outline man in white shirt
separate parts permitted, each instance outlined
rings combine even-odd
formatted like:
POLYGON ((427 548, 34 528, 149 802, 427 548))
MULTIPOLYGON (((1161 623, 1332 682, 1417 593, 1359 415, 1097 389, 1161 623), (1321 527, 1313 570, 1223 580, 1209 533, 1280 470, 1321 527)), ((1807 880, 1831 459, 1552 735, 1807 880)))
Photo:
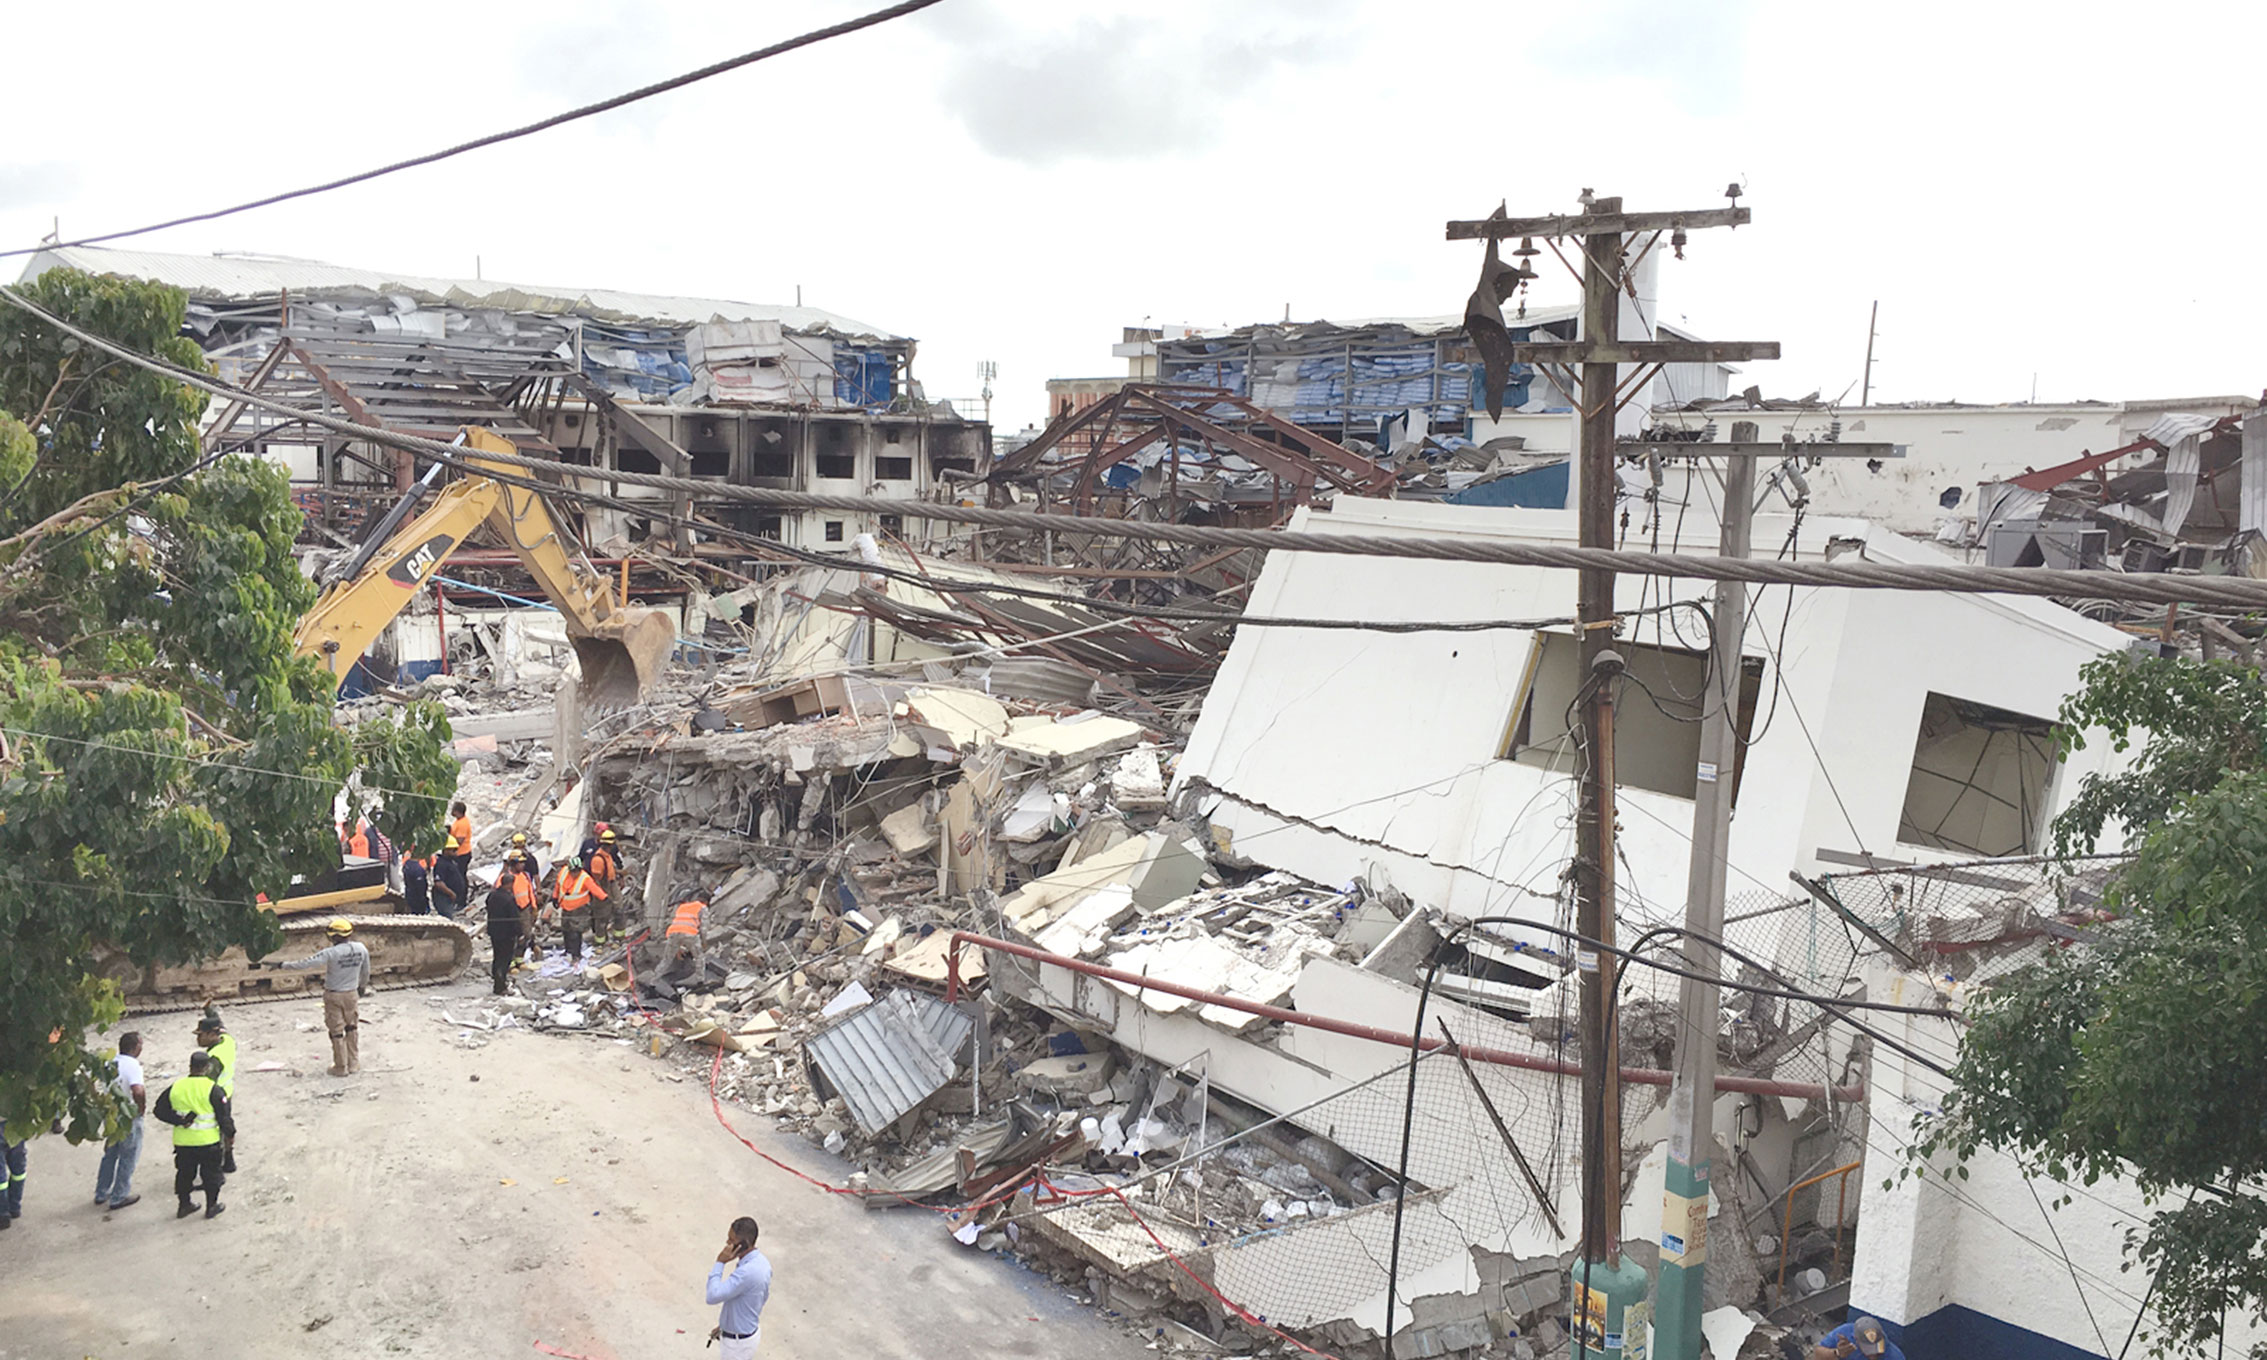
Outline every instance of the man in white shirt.
POLYGON ((771 1289, 772 1273, 768 1259, 755 1247, 759 1228, 754 1218, 744 1216, 735 1220, 707 1280, 706 1301, 720 1306, 720 1321, 710 1334, 710 1340, 721 1342, 720 1360, 753 1360, 760 1331, 760 1317, 771 1289))
POLYGON ((132 1108, 132 1120, 127 1132, 116 1141, 107 1143, 101 1159, 94 1195, 96 1205, 115 1211, 138 1202, 141 1197, 132 1191, 132 1179, 141 1147, 147 1102, 143 1070, 139 1059, 143 1041, 136 1031, 121 1035, 113 1065, 113 1089, 132 1108))

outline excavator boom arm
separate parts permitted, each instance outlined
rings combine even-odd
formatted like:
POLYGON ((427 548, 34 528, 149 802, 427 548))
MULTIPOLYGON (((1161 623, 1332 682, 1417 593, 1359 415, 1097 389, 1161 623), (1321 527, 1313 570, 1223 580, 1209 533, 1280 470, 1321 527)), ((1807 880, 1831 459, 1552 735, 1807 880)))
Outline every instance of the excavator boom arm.
MULTIPOLYGON (((608 581, 576 560, 542 496, 531 488, 473 474, 446 487, 432 506, 377 549, 355 577, 332 585, 302 621, 295 639, 300 655, 317 655, 338 681, 475 528, 487 522, 510 547, 561 614, 582 665, 584 698, 599 703, 628 701, 648 688, 675 641, 675 628, 664 613, 618 602, 608 581)), ((487 430, 469 426, 461 434, 470 467, 517 478, 517 467, 481 459, 480 452, 512 452, 512 444, 487 430)))
POLYGON ((316 655, 338 683, 472 531, 491 517, 501 500, 502 486, 488 479, 466 479, 443 488, 434 504, 378 548, 358 575, 330 585, 297 627, 294 644, 299 655, 316 655))

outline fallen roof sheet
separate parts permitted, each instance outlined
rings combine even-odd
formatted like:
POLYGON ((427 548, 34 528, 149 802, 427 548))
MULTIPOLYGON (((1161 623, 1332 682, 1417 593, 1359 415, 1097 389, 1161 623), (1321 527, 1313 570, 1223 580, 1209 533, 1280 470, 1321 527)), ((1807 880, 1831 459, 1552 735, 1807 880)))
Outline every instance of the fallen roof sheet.
POLYGON ((941 1000, 907 990, 896 990, 879 1001, 853 1011, 807 1040, 804 1047, 828 1083, 842 1096, 859 1127, 870 1135, 879 1134, 953 1079, 957 1068, 955 1056, 973 1028, 971 1018, 941 1000))

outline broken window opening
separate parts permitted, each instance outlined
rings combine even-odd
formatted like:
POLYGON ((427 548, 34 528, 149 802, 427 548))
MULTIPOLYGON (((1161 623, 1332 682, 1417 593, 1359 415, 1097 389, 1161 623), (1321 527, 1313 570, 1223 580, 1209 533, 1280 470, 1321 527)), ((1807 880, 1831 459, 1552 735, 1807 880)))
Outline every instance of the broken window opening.
POLYGON ((783 518, 774 514, 756 517, 753 533, 758 537, 778 541, 783 540, 783 518))
POLYGON ((2027 855, 2041 850, 2056 766, 2054 724, 2050 721, 1930 691, 1925 700, 1896 839, 1905 844, 1988 857, 2027 855))
POLYGON ((658 458, 650 452, 640 447, 624 443, 617 448, 614 461, 616 470, 651 475, 659 474, 662 469, 658 458))
POLYGON ((913 477, 913 459, 909 456, 877 456, 876 461, 876 480, 912 481, 913 477))
MULTIPOLYGON (((1710 693, 1708 652, 1615 639, 1613 649, 1624 657, 1625 674, 1616 704, 1615 774, 1617 784, 1689 799, 1697 796, 1701 725, 1710 693)), ((1579 688, 1580 643, 1571 633, 1535 632, 1527 665, 1497 757, 1562 773, 1579 771, 1582 759, 1572 732, 1573 707, 1579 688)), ((1744 656, 1735 717, 1739 756, 1731 773, 1733 802, 1736 807, 1764 673, 1764 659, 1744 656)))
POLYGON ((692 450, 691 455, 691 475, 696 478, 722 480, 728 479, 730 468, 730 453, 725 451, 714 451, 692 450))
POLYGON ((897 537, 903 537, 903 517, 898 515, 886 514, 879 517, 879 529, 885 534, 897 537))
POLYGON ((852 480, 856 478, 856 460, 854 455, 846 453, 819 453, 816 457, 816 475, 821 478, 852 480))
POLYGON ((845 525, 843 521, 825 521, 824 526, 824 536, 826 542, 840 542, 844 540, 845 525))

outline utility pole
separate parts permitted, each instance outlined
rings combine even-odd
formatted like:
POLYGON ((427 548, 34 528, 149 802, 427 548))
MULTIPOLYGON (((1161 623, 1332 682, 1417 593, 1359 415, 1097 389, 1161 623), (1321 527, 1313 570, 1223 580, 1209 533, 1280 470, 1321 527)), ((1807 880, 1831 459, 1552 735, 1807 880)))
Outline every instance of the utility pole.
MULTIPOLYGON (((1579 574, 1577 606, 1581 691, 1575 737, 1584 762, 1574 875, 1577 930, 1592 943, 1579 944, 1584 1202, 1580 1262, 1571 1274, 1575 1357, 1622 1357, 1626 1310, 1647 1297, 1647 1272, 1621 1252, 1622 1173, 1618 1031, 1607 980, 1614 975, 1615 898, 1614 697, 1623 658, 1614 650, 1615 572, 1585 568, 1579 574)), ((1572 238, 1582 249, 1582 335, 1572 343, 1513 343, 1512 359, 1543 367, 1580 365, 1577 518, 1582 547, 1611 548, 1617 497, 1615 417, 1621 403, 1642 392, 1660 365, 1776 359, 1776 342, 1621 341, 1618 337, 1619 297, 1628 280, 1628 249, 1651 250, 1665 233, 1680 256, 1689 228, 1744 225, 1751 214, 1736 205, 1729 208, 1671 213, 1623 213, 1620 199, 1585 196, 1582 214, 1517 220, 1502 216, 1448 224, 1448 239, 1572 238), (1629 380, 1622 382, 1620 365, 1634 366, 1629 380)))
MULTIPOLYGON (((1665 1171, 1661 1250, 1654 1322, 1655 1354, 1665 1360, 1699 1360, 1714 1131, 1713 1116, 1721 990, 1717 983, 1687 976, 1680 983, 1680 1013, 1684 1018, 1670 1099, 1668 1161, 1665 1171)), ((1740 739, 1738 713, 1743 682, 1747 594, 1745 582, 1719 582, 1712 608, 1709 683, 1705 685, 1687 896, 1686 968, 1712 979, 1720 976, 1719 951, 1709 942, 1722 938, 1731 822, 1740 739)), ((1735 453, 1725 459, 1719 554, 1730 559, 1748 557, 1754 501, 1754 457, 1735 453)), ((1733 443, 1754 445, 1760 432, 1754 422, 1735 422, 1731 431, 1733 443)))
MULTIPOLYGON (((1693 974, 1680 983, 1681 1029, 1669 1106, 1669 1131, 1652 1354, 1663 1360, 1700 1360, 1713 1148, 1714 1107, 1721 987, 1713 979, 1721 976, 1720 954, 1714 943, 1723 933, 1731 825, 1741 742, 1738 719, 1744 682, 1743 640, 1747 613, 1747 588, 1744 582, 1723 581, 1714 590, 1709 678, 1704 688, 1688 887, 1683 964, 1693 974)), ((1811 460, 1826 457, 1885 459, 1903 456, 1903 448, 1887 443, 1761 443, 1757 424, 1741 420, 1731 426, 1731 442, 1690 445, 1699 456, 1724 458, 1720 556, 1748 558, 1755 498, 1755 463, 1760 458, 1811 460)))
POLYGON ((1861 396, 1861 408, 1870 405, 1870 376, 1873 360, 1874 344, 1877 336, 1878 300, 1874 300, 1869 313, 1869 331, 1862 377, 1861 396))

